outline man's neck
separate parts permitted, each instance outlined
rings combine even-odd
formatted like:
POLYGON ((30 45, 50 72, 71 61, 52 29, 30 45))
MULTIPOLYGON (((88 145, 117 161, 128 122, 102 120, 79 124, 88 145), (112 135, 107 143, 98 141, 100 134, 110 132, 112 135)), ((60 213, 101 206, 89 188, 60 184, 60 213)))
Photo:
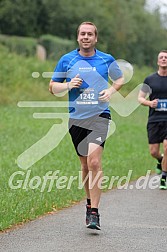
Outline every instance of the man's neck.
POLYGON ((90 50, 86 50, 80 49, 78 51, 81 56, 86 57, 90 57, 94 55, 95 53, 95 49, 88 51, 90 50))
POLYGON ((158 73, 160 76, 167 76, 167 68, 162 69, 164 68, 159 68, 158 73))

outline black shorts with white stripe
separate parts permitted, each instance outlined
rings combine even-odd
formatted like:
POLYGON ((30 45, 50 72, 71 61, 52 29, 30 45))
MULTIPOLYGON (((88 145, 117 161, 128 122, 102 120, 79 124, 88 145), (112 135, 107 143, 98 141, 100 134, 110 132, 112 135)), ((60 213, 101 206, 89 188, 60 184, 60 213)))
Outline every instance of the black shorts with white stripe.
POLYGON ((107 137, 107 132, 108 134, 111 119, 111 115, 108 113, 101 113, 103 114, 93 116, 85 119, 71 119, 70 117, 69 124, 69 132, 71 136, 72 140, 73 143, 78 156, 87 156, 88 154, 88 147, 89 143, 94 143, 104 148, 105 141, 107 137))

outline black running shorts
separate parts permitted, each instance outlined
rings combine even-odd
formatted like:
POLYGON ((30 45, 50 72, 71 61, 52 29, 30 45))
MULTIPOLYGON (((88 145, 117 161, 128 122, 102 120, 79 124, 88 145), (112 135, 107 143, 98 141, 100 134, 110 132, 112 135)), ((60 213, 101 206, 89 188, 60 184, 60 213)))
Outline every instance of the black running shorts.
POLYGON ((109 128, 111 117, 109 113, 102 113, 102 114, 90 117, 86 119, 69 119, 69 132, 71 136, 72 140, 73 143, 78 156, 87 156, 88 152, 88 147, 89 143, 94 143, 100 146, 104 147, 105 142, 109 128))
POLYGON ((147 124, 147 128, 148 140, 149 144, 151 144, 162 143, 166 138, 167 140, 167 121, 163 121, 161 122, 150 122, 147 124))

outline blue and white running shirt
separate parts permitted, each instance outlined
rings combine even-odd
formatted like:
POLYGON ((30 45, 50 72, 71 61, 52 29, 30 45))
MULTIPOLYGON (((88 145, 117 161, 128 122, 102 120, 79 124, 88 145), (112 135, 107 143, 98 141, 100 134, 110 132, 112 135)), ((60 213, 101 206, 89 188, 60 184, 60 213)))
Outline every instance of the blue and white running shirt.
POLYGON ((83 79, 82 85, 78 88, 74 88, 69 91, 69 108, 70 118, 77 119, 84 119, 104 112, 106 113, 110 113, 109 106, 109 102, 103 102, 99 101, 99 93, 103 90, 108 88, 109 75, 112 80, 116 80, 122 76, 122 73, 114 58, 110 55, 102 52, 96 49, 94 56, 86 57, 79 55, 78 48, 61 57, 54 71, 52 78, 53 81, 58 82, 68 82, 78 74, 79 74, 79 78, 83 79))

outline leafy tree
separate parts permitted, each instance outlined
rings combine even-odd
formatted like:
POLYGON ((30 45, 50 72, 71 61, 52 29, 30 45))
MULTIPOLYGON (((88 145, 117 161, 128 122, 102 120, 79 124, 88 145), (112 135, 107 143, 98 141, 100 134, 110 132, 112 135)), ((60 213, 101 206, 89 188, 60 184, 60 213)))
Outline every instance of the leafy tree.
POLYGON ((45 10, 45 7, 42 0, 27 0, 21 1, 23 0, 1 0, 0 3, 0 32, 5 34, 23 36, 38 36, 42 32, 46 32, 47 28, 47 14, 45 10))
MULTIPOLYGON (((158 10, 155 10, 153 14, 145 8, 146 0, 85 0, 84 2, 81 0, 32 0, 0 0, 0 33, 12 35, 39 37, 44 34, 49 34, 76 41, 76 31, 79 24, 84 21, 92 21, 97 25, 99 33, 98 48, 114 55, 116 59, 121 58, 128 60, 129 62, 141 65, 145 64, 153 66, 154 62, 153 55, 157 56, 158 51, 162 49, 166 49, 167 34, 165 25, 162 26, 162 19, 158 10)), ((166 17, 164 13, 163 20, 165 23, 166 17)))

